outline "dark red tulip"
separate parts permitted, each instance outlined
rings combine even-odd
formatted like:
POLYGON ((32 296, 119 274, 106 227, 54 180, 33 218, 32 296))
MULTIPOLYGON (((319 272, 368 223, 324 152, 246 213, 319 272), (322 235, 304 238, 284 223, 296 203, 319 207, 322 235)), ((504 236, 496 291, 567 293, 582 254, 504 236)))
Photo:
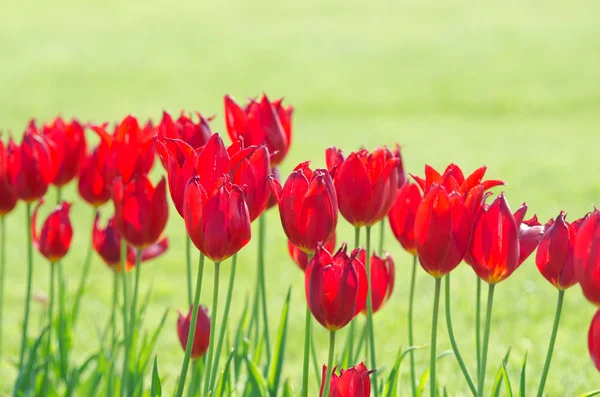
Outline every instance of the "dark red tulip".
POLYGON ((397 171, 398 175, 397 181, 398 185, 398 188, 402 188, 407 182, 407 176, 404 169, 403 158, 401 153, 401 149, 400 145, 396 142, 395 148, 393 152, 394 156, 398 159, 397 171))
POLYGON ((398 190, 394 203, 390 209, 388 216, 390 226, 396 238, 400 243, 404 249, 413 255, 417 254, 414 230, 415 220, 418 207, 422 200, 421 194, 417 185, 408 183, 398 190))
MULTIPOLYGON (((369 376, 376 371, 369 371, 362 362, 359 364, 346 370, 342 369, 341 368, 339 377, 335 372, 335 367, 332 371, 330 385, 330 397, 370 397, 371 388, 369 376)), ((324 385, 327 374, 327 366, 324 364, 322 374, 322 382, 319 396, 323 397, 324 385)))
POLYGON ((291 115, 293 111, 292 107, 284 107, 280 100, 271 103, 264 93, 259 102, 251 99, 245 108, 240 107, 231 96, 226 95, 224 99, 227 131, 232 141, 244 140, 245 145, 256 146, 266 143, 268 150, 274 156, 270 159, 273 165, 277 165, 281 163, 288 152, 291 140, 291 115))
POLYGON ((433 184, 420 204, 416 212, 414 233, 418 258, 423 268, 434 277, 441 277, 453 270, 462 260, 468 247, 471 231, 471 220, 463 196, 459 195, 449 195, 443 186, 433 184))
MULTIPOLYGON (((305 270, 308 263, 308 254, 307 254, 295 246, 292 242, 288 240, 288 252, 293 261, 299 266, 301 270, 305 270)), ((336 247, 336 234, 334 229, 334 231, 329 238, 324 244, 324 248, 331 253, 336 247)))
MULTIPOLYGON (((266 210, 268 210, 272 208, 278 204, 274 194, 270 191, 269 197, 266 208, 266 210)), ((270 175, 279 183, 281 183, 281 178, 279 170, 279 167, 275 166, 273 167, 272 167, 270 175)))
POLYGON ((221 262, 235 254, 249 242, 251 234, 250 218, 242 189, 236 185, 230 184, 228 175, 224 175, 212 189, 207 191, 202 184, 200 175, 193 177, 189 182, 185 192, 183 207, 184 211, 184 218, 188 234, 194 244, 203 254, 214 262, 221 262))
POLYGON ((566 289, 576 284, 576 281, 573 256, 575 243, 576 230, 565 219, 565 212, 561 211, 555 221, 549 223, 540 242, 536 255, 536 264, 541 274, 552 284, 559 289, 566 289))
POLYGON ((588 334, 588 346, 591 358, 596 368, 600 371, 600 309, 595 314, 592 320, 588 334))
POLYGON ((346 244, 343 244, 334 257, 324 248, 320 246, 306 268, 305 273, 305 289, 308 306, 316 320, 331 332, 344 327, 364 308, 366 301, 367 284, 366 279, 366 270, 364 277, 360 277, 359 272, 365 267, 357 258, 359 249, 355 249, 349 257, 347 253, 346 244))
MULTIPOLYGON (((210 340, 210 320, 206 306, 200 306, 198 309, 198 313, 196 323, 196 327, 192 347, 191 358, 194 360, 203 356, 206 352, 208 348, 210 340)), ((191 306, 187 315, 183 316, 180 311, 177 321, 177 331, 180 342, 184 352, 186 349, 193 312, 193 306, 191 306)))
POLYGON ((596 208, 584 223, 580 227, 576 235, 574 254, 575 268, 576 277, 581 287, 585 297, 592 303, 600 308, 600 212, 596 208))
POLYGON ((232 183, 242 187, 245 186, 245 198, 251 221, 253 221, 259 217, 266 208, 271 192, 269 185, 270 165, 269 154, 266 145, 243 147, 243 141, 237 141, 227 149, 231 159, 229 172, 232 183))
POLYGON ((318 169, 313 172, 309 167, 309 162, 305 162, 298 165, 291 174, 282 188, 278 181, 270 177, 272 191, 278 201, 281 221, 284 230, 289 240, 297 247, 307 253, 315 252, 318 244, 327 241, 336 228, 338 216, 338 203, 332 179, 326 170, 318 169))
MULTIPOLYGON (((118 273, 122 272, 121 259, 121 246, 122 238, 116 226, 115 217, 109 219, 107 225, 104 229, 99 226, 100 216, 97 214, 94 222, 92 234, 92 245, 94 249, 108 266, 114 271, 118 273)), ((168 238, 164 238, 159 241, 143 248, 141 260, 144 262, 155 258, 163 254, 168 248, 168 238)), ((127 257, 125 265, 126 271, 134 269, 136 261, 136 249, 128 244, 127 257)))
POLYGON ((195 149, 202 147, 208 142, 212 134, 209 123, 213 119, 203 117, 200 113, 196 113, 199 119, 197 123, 187 116, 182 112, 179 118, 174 122, 169 113, 163 111, 163 116, 160 123, 157 128, 157 134, 159 138, 180 139, 195 149))
POLYGON ((31 220, 31 232, 33 245, 42 255, 52 263, 55 263, 62 259, 68 252, 71 244, 73 233, 72 226, 69 217, 70 204, 64 201, 52 211, 43 224, 40 233, 37 232, 37 215, 40 207, 44 201, 40 200, 33 213, 31 220))
POLYGON ((398 166, 399 160, 387 147, 377 149, 371 153, 364 149, 351 153, 345 160, 340 150, 334 155, 334 149, 330 148, 326 154, 329 170, 333 178, 338 199, 340 212, 346 220, 356 227, 371 226, 386 216, 395 199, 398 182, 398 166), (337 159, 335 165, 332 159, 337 159))
POLYGON ((114 174, 110 180, 112 184, 113 177, 120 177, 124 183, 128 183, 131 179, 137 175, 147 175, 153 166, 155 158, 155 149, 153 140, 155 133, 155 129, 149 121, 142 129, 134 116, 128 114, 115 128, 114 134, 110 135, 107 131, 107 124, 90 126, 99 136, 104 144, 108 145, 110 157, 108 161, 114 174))
POLYGON ((6 215, 14 209, 17 203, 18 199, 14 186, 11 183, 9 179, 9 171, 8 167, 11 162, 11 160, 15 146, 14 142, 10 141, 8 149, 5 145, 4 141, 0 138, 0 216, 6 215))
MULTIPOLYGON (((390 254, 384 251, 384 256, 380 257, 374 252, 370 258, 371 278, 372 303, 373 313, 376 313, 390 297, 393 291, 395 280, 395 265, 390 254)), ((360 250, 358 258, 363 264, 366 264, 366 255, 364 250, 360 250)), ((367 310, 366 307, 362 309, 363 314, 367 314, 367 310)))
POLYGON ((441 184, 449 192, 455 191, 461 194, 467 194, 478 185, 482 185, 484 191, 497 186, 506 184, 499 180, 483 180, 487 168, 484 166, 477 169, 467 177, 464 176, 463 172, 459 166, 455 164, 450 164, 446 169, 442 175, 432 167, 428 165, 425 166, 425 179, 419 177, 411 174, 413 178, 419 185, 424 192, 427 192, 433 184, 441 184))
POLYGON ((113 189, 113 197, 115 212, 115 220, 117 228, 123 237, 128 243, 137 248, 144 248, 156 242, 164 230, 168 217, 168 205, 166 197, 166 182, 163 177, 155 188, 147 176, 137 175, 128 183, 124 185, 120 178, 116 179, 113 189))
POLYGON ((86 143, 84 133, 84 127, 78 121, 74 119, 69 122, 65 122, 61 117, 57 117, 53 122, 45 125, 42 130, 45 137, 53 144, 56 149, 56 164, 57 168, 56 173, 52 181, 53 185, 60 187, 64 186, 77 176, 81 164, 84 160, 86 155, 86 143))
POLYGON ((80 171, 78 183, 78 190, 81 197, 87 202, 95 207, 99 207, 108 201, 111 197, 112 180, 110 179, 114 174, 110 168, 110 164, 108 163, 109 149, 106 144, 101 143, 84 161, 80 171))

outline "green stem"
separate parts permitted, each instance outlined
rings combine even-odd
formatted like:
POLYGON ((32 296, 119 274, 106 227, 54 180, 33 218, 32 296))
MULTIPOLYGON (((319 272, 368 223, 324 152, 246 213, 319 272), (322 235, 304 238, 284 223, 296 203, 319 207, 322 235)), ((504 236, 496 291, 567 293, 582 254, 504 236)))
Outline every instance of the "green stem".
MULTIPOLYGON (((356 325, 356 319, 353 319, 350 324, 350 328, 348 333, 346 345, 348 350, 348 357, 352 358, 354 354, 354 337, 356 330, 355 331, 356 325)), ((360 228, 355 226, 354 244, 354 248, 358 248, 360 243, 360 228)))
POLYGON ((324 387, 324 391, 321 397, 330 397, 330 386, 331 376, 333 369, 333 360, 335 348, 335 337, 336 331, 330 331, 329 352, 328 360, 326 377, 324 387))
POLYGON ((114 397, 114 376, 113 372, 114 362, 115 358, 114 357, 117 335, 116 322, 118 299, 119 285, 119 276, 117 272, 113 272, 113 289, 112 304, 110 320, 111 334, 110 363, 110 370, 108 371, 107 390, 107 397, 114 397))
MULTIPOLYGON (((417 257, 415 254, 413 257, 413 262, 411 279, 409 297, 409 309, 408 328, 409 346, 414 346, 413 323, 413 309, 414 305, 415 285, 416 277, 417 261, 417 257)), ((414 355, 411 349, 410 356, 411 384, 412 388, 413 396, 417 396, 417 390, 416 375, 414 355)))
POLYGON ((306 309, 305 322, 304 355, 303 367, 302 386, 302 390, 301 397, 308 397, 308 377, 309 359, 311 344, 311 313, 307 303, 306 309))
POLYGON ((314 332, 312 332, 312 323, 311 326, 311 358, 313 369, 315 376, 315 381, 317 388, 320 388, 321 384, 321 371, 319 368, 318 359, 317 361, 316 345, 314 339, 314 332))
POLYGON ((48 396, 48 388, 49 384, 48 379, 49 372, 51 359, 50 358, 51 354, 52 338, 52 330, 53 312, 55 289, 55 273, 56 273, 54 264, 50 262, 50 292, 48 312, 48 338, 46 350, 46 365, 43 384, 44 390, 44 396, 48 396))
POLYGON ((62 200, 62 189, 61 187, 57 187, 56 190, 56 199, 57 205, 61 205, 60 204, 62 200))
POLYGON ((481 359, 481 366, 478 381, 478 385, 477 389, 478 393, 478 397, 484 397, 484 390, 487 358, 489 338, 491 325, 491 321, 495 284, 489 284, 487 304, 486 316, 483 340, 482 354, 481 359))
POLYGON ((135 364, 135 359, 137 355, 137 339, 136 330, 138 325, 137 322, 137 303, 138 299, 141 270, 141 265, 142 249, 138 248, 136 251, 135 276, 134 288, 129 318, 129 343, 127 347, 129 356, 130 375, 129 388, 129 394, 132 394, 136 390, 137 384, 137 380, 133 375, 135 364))
POLYGON ((385 233, 385 218, 379 222, 380 226, 380 234, 379 247, 378 251, 379 255, 382 255, 383 254, 383 250, 385 233))
POLYGON ((212 368, 212 364, 214 355, 216 331, 216 327, 218 316, 219 281, 220 266, 220 262, 215 262, 214 280, 213 287, 213 303, 211 313, 210 336, 207 357, 207 362, 203 395, 207 395, 210 390, 210 380, 212 368))
POLYGON ((186 253, 187 275, 187 279, 188 301, 188 306, 192 307, 191 306, 193 301, 192 288, 192 274, 191 251, 191 239, 186 234, 186 253))
POLYGON ((121 272, 123 291, 123 307, 122 311, 123 317, 124 347, 122 374, 121 380, 120 395, 122 397, 128 388, 128 382, 129 356, 127 348, 130 344, 128 310, 128 296, 127 273, 126 265, 127 255, 127 245, 126 241, 122 239, 121 242, 121 266, 122 270, 121 272))
POLYGON ((436 370, 437 356, 436 352, 437 340, 437 331, 438 317, 440 296, 441 284, 441 278, 435 278, 435 288, 434 301, 432 322, 431 345, 430 368, 430 393, 431 397, 436 397, 436 370))
POLYGON ((481 293, 482 281, 480 277, 476 275, 477 281, 476 297, 475 326, 476 341, 477 369, 477 374, 479 374, 481 367, 481 293))
POLYGON ((268 321, 266 289, 265 272, 265 267, 264 252, 265 244, 266 222, 265 213, 259 217, 258 255, 258 260, 260 284, 261 301, 264 323, 264 332, 263 334, 265 339, 267 359, 267 368, 269 367, 269 363, 271 356, 271 350, 269 332, 269 325, 268 321))
POLYGON ((227 294, 222 323, 220 327, 219 338, 215 352, 214 365, 213 363, 212 373, 210 377, 210 390, 212 390, 217 377, 219 362, 222 349, 225 337, 231 304, 234 287, 235 275, 236 275, 237 253, 233 255, 232 260, 231 270, 227 294))
POLYGON ((355 363, 358 361, 360 352, 362 348, 363 344, 366 339, 367 331, 367 323, 366 320, 362 328, 362 331, 359 338, 359 342, 357 346, 357 349, 355 349, 355 354, 351 359, 351 363, 355 363))
POLYGON ((59 288, 58 292, 59 298, 59 317, 58 340, 61 369, 61 375, 65 381, 67 380, 68 372, 68 356, 66 336, 67 331, 66 322, 67 319, 65 315, 66 293, 66 286, 65 282, 62 262, 57 262, 58 270, 58 282, 59 288))
MULTIPOLYGON (((93 252, 92 241, 90 240, 87 250, 84 265, 83 263, 82 274, 80 279, 80 283, 77 290, 75 298, 75 302, 72 311, 72 321, 74 327, 76 323, 78 318, 81 299, 84 291, 87 280, 89 276, 89 272, 91 265, 92 254, 93 252)), ((96 210, 94 207, 93 216, 95 218, 96 210)))
POLYGON ((468 370, 460 352, 458 346, 456 342, 452 324, 451 315, 450 288, 450 274, 445 275, 445 299, 446 321, 449 337, 455 356, 466 380, 473 396, 477 395, 476 387, 468 370))
POLYGON ((201 292, 202 281, 203 277, 205 256, 201 253, 200 253, 194 299, 192 310, 192 317, 190 325, 184 358, 175 395, 175 397, 181 397, 183 393, 191 355, 195 333, 201 292))
POLYGON ((4 296, 4 292, 6 260, 6 233, 5 216, 0 216, 0 363, 2 358, 2 352, 3 316, 4 296))
MULTIPOLYGON (((371 370, 377 370, 376 359, 375 342, 373 321, 372 298, 371 272, 370 265, 370 259, 371 255, 370 251, 371 247, 371 226, 366 226, 366 262, 365 267, 366 267, 368 291, 367 296, 367 319, 368 327, 369 347, 371 359, 371 370)), ((372 379, 374 397, 379 397, 378 391, 377 372, 373 372, 372 379)))
POLYGON ((26 202, 26 233, 28 258, 27 279, 27 286, 25 300, 25 311, 24 322, 22 328, 22 340, 19 363, 19 374, 23 370, 24 358, 27 345, 29 317, 30 313, 31 290, 32 286, 33 262, 33 248, 31 234, 31 224, 30 220, 31 208, 31 202, 26 202))
POLYGON ((542 397, 550 366, 553 352, 555 344, 560 321, 564 297, 565 290, 560 289, 559 293, 554 322, 549 345, 540 383, 538 390, 537 396, 542 397))

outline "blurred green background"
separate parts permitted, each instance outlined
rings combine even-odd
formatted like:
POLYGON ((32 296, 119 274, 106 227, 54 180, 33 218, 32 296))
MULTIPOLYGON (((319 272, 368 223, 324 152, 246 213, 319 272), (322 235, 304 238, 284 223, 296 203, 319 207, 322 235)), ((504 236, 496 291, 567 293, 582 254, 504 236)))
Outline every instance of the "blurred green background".
MULTIPOLYGON (((32 0, 3 3, 0 27, 0 128, 19 134, 32 116, 43 122, 59 114, 96 122, 119 120, 128 113, 157 119, 163 109, 177 113, 182 109, 217 115, 212 130, 225 133, 222 98, 228 92, 240 100, 266 91, 272 99, 281 96, 295 106, 293 146, 282 168, 284 177, 299 162, 310 158, 316 167, 324 165, 324 149, 333 144, 348 152, 357 148, 402 143, 407 171, 421 174, 425 163, 441 168, 454 161, 468 171, 484 164, 490 168, 487 176, 507 180, 506 193, 514 209, 525 200, 543 221, 566 209, 573 220, 599 203, 600 50, 600 3, 596 0, 499 1, 443 0, 399 1, 220 1, 86 1, 60 0, 45 4, 32 0)), ((516 376, 523 356, 528 351, 528 376, 531 393, 537 388, 553 320, 557 292, 540 275, 530 259, 512 277, 497 287, 490 347, 488 387, 508 346, 513 348, 508 370, 516 376)), ((167 232, 172 244, 168 255, 143 267, 143 290, 154 288, 146 327, 155 326, 166 307, 172 309, 158 348, 160 370, 170 391, 184 357, 175 332, 176 310, 186 308, 183 222, 173 209, 167 232)), ((600 379, 587 353, 587 332, 594 310, 576 286, 567 292, 563 320, 546 390, 552 396, 571 396, 600 386, 600 379)), ((285 239, 275 210, 268 215, 267 275, 271 333, 275 332, 286 289, 292 285, 291 324, 285 373, 299 389, 304 316, 303 275, 287 257, 285 239)), ((378 361, 389 370, 399 346, 407 346, 407 301, 410 258, 388 232, 385 246, 392 254, 397 264, 397 286, 390 302, 375 318, 378 361)), ((22 204, 8 218, 8 268, 5 304, 5 345, 13 359, 18 354, 25 288, 25 241, 24 208, 22 204)), ((97 331, 109 315, 111 272, 95 257, 81 323, 74 336, 82 354, 98 347, 97 331)), ((459 344, 472 370, 474 366, 473 322, 475 275, 463 264, 453 274, 453 318, 459 344)), ((92 210, 79 200, 72 185, 64 195, 77 202, 73 209, 76 236, 73 249, 64 262, 72 290, 75 286, 89 241, 92 210)), ((419 271, 416 310, 416 343, 428 343, 431 318, 433 279, 419 271)), ((235 319, 255 281, 255 240, 242 250, 233 309, 235 319)), ((457 397, 468 393, 454 358, 441 361, 438 381, 457 397)), ((37 255, 33 291, 44 292, 48 283, 48 265, 37 255)), ((9 391, 15 373, 12 364, 1 362, 0 393, 9 391)), ((316 326, 320 361, 326 361, 326 331, 316 326)), ((201 300, 208 305, 211 292, 212 268, 208 266, 201 300)), ((341 217, 339 238, 352 241, 352 231, 341 217)), ((439 351, 450 348, 441 317, 439 351)), ((428 351, 418 352, 419 373, 426 369, 428 351)), ((221 279, 225 285, 229 268, 225 264, 221 279)), ((34 303, 34 320, 43 309, 34 303)), ((401 392, 409 395, 405 376, 401 392)))

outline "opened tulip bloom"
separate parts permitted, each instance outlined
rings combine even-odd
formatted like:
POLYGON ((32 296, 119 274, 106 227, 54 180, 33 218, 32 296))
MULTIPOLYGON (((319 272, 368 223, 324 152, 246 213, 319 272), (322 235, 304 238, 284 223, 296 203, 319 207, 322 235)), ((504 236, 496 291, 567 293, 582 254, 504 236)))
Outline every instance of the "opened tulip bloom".
MULTIPOLYGON (((370 259, 371 275, 371 280, 372 302, 373 313, 376 313, 390 297, 394 289, 395 275, 395 265, 391 255, 387 252, 383 252, 382 256, 373 253, 370 259)), ((363 264, 366 263, 366 255, 364 250, 360 250, 358 258, 363 264)), ((363 314, 367 314, 367 308, 362 309, 363 314)))
MULTIPOLYGON (((330 383, 330 397, 370 397, 371 393, 371 385, 369 377, 374 371, 372 369, 370 372, 362 362, 346 370, 342 369, 340 371, 340 376, 335 373, 335 367, 332 371, 330 383)), ((324 364, 322 374, 322 382, 319 396, 322 397, 328 397, 323 395, 324 385, 328 369, 324 364)))
POLYGON ((416 255, 416 245, 414 231, 415 222, 417 210, 422 200, 421 194, 417 185, 408 183, 398 190, 395 200, 388 214, 389 223, 393 233, 404 249, 412 255, 416 255))
POLYGON ((60 117, 58 117, 50 123, 43 126, 42 133, 55 148, 56 173, 52 181, 53 185, 60 187, 64 186, 77 176, 80 166, 84 159, 86 154, 86 143, 84 133, 84 127, 75 119, 67 122, 60 117))
POLYGON ((506 184, 500 180, 483 180, 487 169, 485 166, 479 168, 469 175, 466 178, 461 168, 457 165, 452 163, 445 169, 444 173, 440 173, 429 165, 425 165, 425 178, 410 174, 425 193, 435 184, 441 184, 448 192, 455 191, 460 194, 467 194, 478 185, 482 185, 484 191, 494 187, 506 184))
MULTIPOLYGON (((208 348, 210 340, 210 320, 206 307, 200 305, 197 315, 195 333, 192 346, 191 354, 191 358, 195 360, 204 356, 208 348)), ((188 314, 184 316, 180 311, 177 321, 177 333, 182 347, 185 351, 187 343, 191 320, 192 319, 193 307, 190 307, 188 314)))
POLYGON ((160 123, 157 128, 157 134, 159 138, 163 138, 178 139, 183 141, 193 148, 197 149, 205 145, 211 137, 212 133, 209 123, 213 118, 206 118, 197 112, 198 122, 194 122, 191 117, 186 116, 183 112, 175 122, 169 113, 163 111, 163 116, 160 123))
POLYGON ((52 263, 56 263, 64 257, 70 249, 73 233, 73 231, 69 216, 70 204, 64 201, 52 211, 43 224, 40 232, 38 233, 36 224, 39 208, 44 203, 42 199, 36 207, 33 213, 31 220, 32 240, 35 247, 42 255, 52 263))
POLYGON ((0 217, 6 215, 14 209, 17 203, 18 199, 14 186, 11 183, 9 179, 8 166, 10 162, 8 157, 11 157, 16 145, 11 141, 9 145, 13 147, 7 147, 2 139, 0 139, 0 217))
MULTIPOLYGON (((295 246, 292 242, 288 240, 288 252, 293 261, 298 265, 300 269, 304 271, 309 261, 308 258, 308 254, 307 254, 295 246)), ((326 242, 325 241, 324 248, 329 252, 333 252, 336 247, 336 235, 335 230, 326 242)))
POLYGON ((106 144, 101 143, 83 162, 80 172, 78 182, 78 192, 83 199, 94 207, 99 207, 107 202, 111 198, 112 180, 114 173, 110 168, 110 164, 108 163, 109 149, 106 144))
POLYGON ((600 211, 596 209, 580 227, 579 231, 577 232, 574 253, 576 278, 580 285, 586 299, 598 307, 600 307, 600 211))

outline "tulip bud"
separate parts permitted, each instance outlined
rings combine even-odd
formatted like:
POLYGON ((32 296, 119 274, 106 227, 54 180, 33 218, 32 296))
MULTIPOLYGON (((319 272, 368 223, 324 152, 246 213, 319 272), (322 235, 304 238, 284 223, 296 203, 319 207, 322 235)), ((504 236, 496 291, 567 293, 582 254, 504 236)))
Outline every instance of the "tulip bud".
POLYGON ((44 201, 40 200, 33 213, 31 220, 31 225, 32 241, 35 248, 47 259, 52 263, 55 263, 62 259, 68 252, 72 241, 73 232, 69 216, 70 204, 64 201, 52 211, 45 221, 39 234, 37 232, 37 219, 38 211, 44 201))
POLYGON ((60 187, 64 186, 78 174, 80 166, 84 159, 86 154, 86 145, 84 133, 84 127, 75 119, 69 122, 65 122, 61 117, 57 117, 53 122, 44 126, 42 131, 45 137, 53 144, 56 149, 56 160, 57 170, 52 182, 53 185, 60 187))
POLYGON ((14 209, 17 203, 18 198, 15 190, 9 179, 9 172, 8 167, 11 161, 12 154, 14 150, 14 144, 11 140, 7 149, 4 143, 0 138, 0 216, 6 215, 14 209))
MULTIPOLYGON (((371 389, 369 376, 376 371, 372 370, 370 372, 362 362, 359 364, 346 370, 342 369, 340 371, 340 375, 335 374, 335 367, 332 371, 330 386, 330 397, 370 397, 371 389)), ((319 396, 323 397, 324 385, 327 376, 327 366, 324 364, 322 374, 322 382, 319 396)))
MULTIPOLYGON (((372 303, 373 313, 376 313, 390 297, 393 291, 395 279, 395 265, 390 254, 384 251, 384 256, 381 257, 374 253, 372 255, 370 259, 371 277, 371 281, 372 303)), ((366 255, 365 251, 361 249, 358 258, 363 264, 366 264, 366 255)), ((362 309, 363 314, 367 314, 367 310, 366 307, 362 309)))
POLYGON ((408 183, 399 189, 395 201, 388 214, 389 223, 393 233, 404 249, 412 255, 416 255, 416 245, 414 233, 414 229, 416 213, 422 198, 417 185, 408 183))
MULTIPOLYGON (((206 352, 208 348, 210 339, 210 319, 208 315, 207 308, 201 305, 198 309, 195 333, 192 347, 191 358, 194 360, 203 356, 206 352)), ((182 347, 185 352, 186 348, 193 311, 193 306, 191 306, 187 316, 183 316, 180 312, 177 321, 177 332, 182 347)))
POLYGON ((108 201, 111 197, 111 176, 115 174, 109 169, 110 165, 107 162, 107 158, 109 149, 105 144, 101 144, 85 159, 81 168, 78 183, 78 192, 83 199, 94 207, 99 207, 108 201))
POLYGON ((585 297, 592 303, 600 308, 600 211, 596 209, 582 225, 576 235, 575 247, 574 251, 575 271, 576 277, 581 287, 585 297))

